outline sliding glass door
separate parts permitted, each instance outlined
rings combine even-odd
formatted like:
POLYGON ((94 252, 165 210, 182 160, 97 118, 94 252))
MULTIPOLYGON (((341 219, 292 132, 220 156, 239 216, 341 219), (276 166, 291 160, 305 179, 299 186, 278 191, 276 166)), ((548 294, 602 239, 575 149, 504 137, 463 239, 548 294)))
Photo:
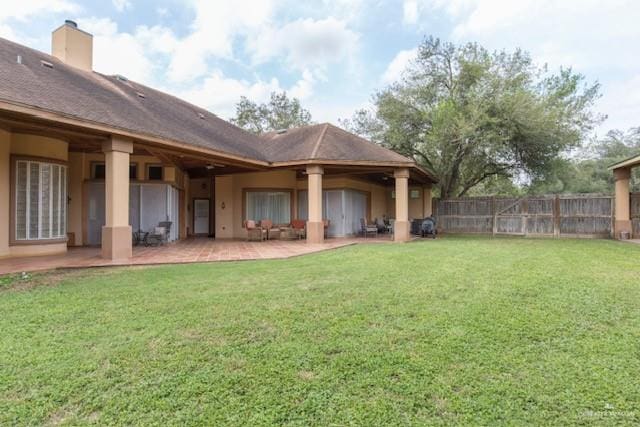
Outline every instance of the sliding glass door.
MULTIPOLYGON (((338 190, 323 190, 323 218, 330 220, 330 226, 328 230, 328 236, 333 237, 340 237, 359 234, 360 228, 360 222, 361 218, 367 218, 367 194, 360 191, 349 189, 342 189, 338 190)), ((298 217, 304 220, 308 219, 308 196, 307 191, 300 191, 298 197, 298 217)))

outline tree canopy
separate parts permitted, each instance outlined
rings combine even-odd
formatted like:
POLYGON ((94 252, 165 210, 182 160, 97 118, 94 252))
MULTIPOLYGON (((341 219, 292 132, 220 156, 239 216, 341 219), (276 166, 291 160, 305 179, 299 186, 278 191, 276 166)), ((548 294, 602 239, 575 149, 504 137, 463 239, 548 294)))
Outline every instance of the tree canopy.
MULTIPOLYGON (((633 128, 625 132, 617 130, 611 131, 602 139, 598 140, 583 148, 577 157, 568 159, 560 158, 555 160, 552 166, 551 171, 544 179, 534 179, 528 189, 529 193, 537 194, 546 193, 612 193, 614 189, 614 178, 609 166, 627 158, 640 154, 640 128, 633 128)), ((640 170, 635 170, 632 176, 631 185, 632 191, 640 191, 640 170)))
POLYGON ((440 197, 462 196, 481 185, 504 178, 511 178, 524 174, 534 180, 543 178, 553 171, 559 154, 578 146, 602 117, 592 112, 594 101, 599 97, 599 84, 585 84, 584 77, 567 68, 554 74, 534 64, 528 54, 520 50, 510 53, 502 51, 492 53, 475 43, 456 45, 428 37, 419 47, 417 58, 405 71, 402 79, 374 95, 374 111, 358 110, 351 119, 342 121, 344 127, 414 159, 422 165, 432 170, 439 179, 440 197))
POLYGON ((270 96, 270 100, 266 103, 259 104, 254 102, 243 96, 240 101, 236 106, 236 116, 230 120, 231 122, 244 129, 256 134, 283 129, 288 129, 307 125, 312 123, 310 112, 301 106, 300 101, 296 98, 289 98, 285 92, 278 93, 272 92, 270 96))

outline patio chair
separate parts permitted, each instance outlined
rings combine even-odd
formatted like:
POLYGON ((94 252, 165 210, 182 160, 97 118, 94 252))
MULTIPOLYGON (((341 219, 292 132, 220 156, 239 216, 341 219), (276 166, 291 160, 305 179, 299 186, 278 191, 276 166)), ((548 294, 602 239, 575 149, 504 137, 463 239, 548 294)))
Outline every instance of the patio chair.
POLYGON ((159 222, 158 225, 160 227, 164 227, 165 229, 164 241, 165 243, 169 241, 171 235, 170 235, 172 224, 172 222, 170 221, 162 221, 164 222, 159 222))
POLYGON ((330 226, 330 220, 327 219, 323 219, 324 234, 324 238, 327 238, 328 236, 328 229, 330 226))
POLYGON ((293 219, 291 223, 291 227, 294 231, 299 239, 303 239, 306 238, 306 221, 297 219, 293 219))
POLYGON ((278 228, 274 228, 273 223, 273 221, 269 219, 263 219, 260 221, 260 225, 266 232, 266 236, 267 240, 273 239, 277 234, 281 230, 278 228))
POLYGON ((253 220, 246 220, 244 224, 247 231, 247 241, 262 241, 266 239, 266 231, 253 220))
POLYGON ((374 224, 376 225, 378 232, 378 233, 383 234, 387 232, 388 231, 388 227, 387 226, 382 218, 375 218, 374 220, 374 224))
MULTIPOLYGON (((146 234, 144 241, 145 246, 158 246, 162 245, 168 241, 169 235, 167 228, 164 226, 159 225, 162 224, 166 224, 166 222, 161 222, 158 226, 154 227, 151 231, 146 234)), ((170 228, 171 223, 172 222, 168 222, 170 228)))
POLYGON ((375 225, 369 225, 364 218, 360 219, 361 228, 361 232, 364 238, 368 237, 367 236, 367 235, 372 234, 377 237, 378 231, 378 227, 375 225))

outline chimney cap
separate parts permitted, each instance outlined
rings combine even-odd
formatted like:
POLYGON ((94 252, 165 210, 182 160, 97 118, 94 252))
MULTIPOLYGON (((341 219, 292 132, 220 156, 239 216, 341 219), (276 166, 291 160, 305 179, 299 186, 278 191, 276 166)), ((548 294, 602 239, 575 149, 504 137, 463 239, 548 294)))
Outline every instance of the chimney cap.
POLYGON ((78 28, 78 26, 76 22, 70 19, 66 19, 65 22, 65 24, 71 26, 75 28, 78 28))

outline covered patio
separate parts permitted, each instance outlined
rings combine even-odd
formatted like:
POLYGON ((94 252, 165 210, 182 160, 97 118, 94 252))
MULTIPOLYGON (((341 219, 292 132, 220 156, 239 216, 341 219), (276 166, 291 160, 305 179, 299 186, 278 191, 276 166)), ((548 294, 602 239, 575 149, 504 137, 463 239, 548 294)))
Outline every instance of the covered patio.
POLYGON ((0 63, 0 70, 10 90, 0 95, 0 258, 3 265, 16 264, 12 271, 21 271, 24 257, 33 256, 46 265, 45 259, 57 260, 58 266, 93 265, 126 265, 165 259, 175 262, 221 259, 247 259, 277 257, 293 248, 291 254, 305 253, 338 244, 325 238, 348 238, 377 229, 397 242, 409 241, 411 220, 431 216, 431 187, 438 179, 414 160, 328 123, 323 123, 255 135, 225 121, 210 112, 162 92, 140 85, 121 75, 107 75, 92 72, 91 37, 69 21, 53 32, 53 52, 68 52, 63 56, 49 55, 0 39, 0 51, 20 61, 0 63), (307 242, 279 242, 237 243, 247 238, 255 223, 268 239, 303 237, 307 242), (181 251, 170 252, 167 246, 144 249, 132 246, 141 240, 175 244, 181 251), (195 237, 214 238, 222 242, 200 248, 195 237))
POLYGON ((0 259, 0 275, 61 269, 115 266, 126 266, 172 264, 270 259, 282 259, 319 252, 360 243, 387 243, 392 242, 388 235, 375 238, 343 238, 327 239, 322 243, 308 244, 303 240, 292 241, 272 240, 261 242, 250 242, 242 240, 217 240, 206 238, 191 238, 157 247, 134 246, 132 258, 109 260, 101 256, 101 247, 72 247, 65 253, 53 255, 0 259))
POLYGON ((614 235, 616 239, 640 239, 640 194, 630 192, 631 184, 632 170, 640 165, 640 155, 616 163, 609 168, 613 170, 615 181, 615 214, 614 235))

